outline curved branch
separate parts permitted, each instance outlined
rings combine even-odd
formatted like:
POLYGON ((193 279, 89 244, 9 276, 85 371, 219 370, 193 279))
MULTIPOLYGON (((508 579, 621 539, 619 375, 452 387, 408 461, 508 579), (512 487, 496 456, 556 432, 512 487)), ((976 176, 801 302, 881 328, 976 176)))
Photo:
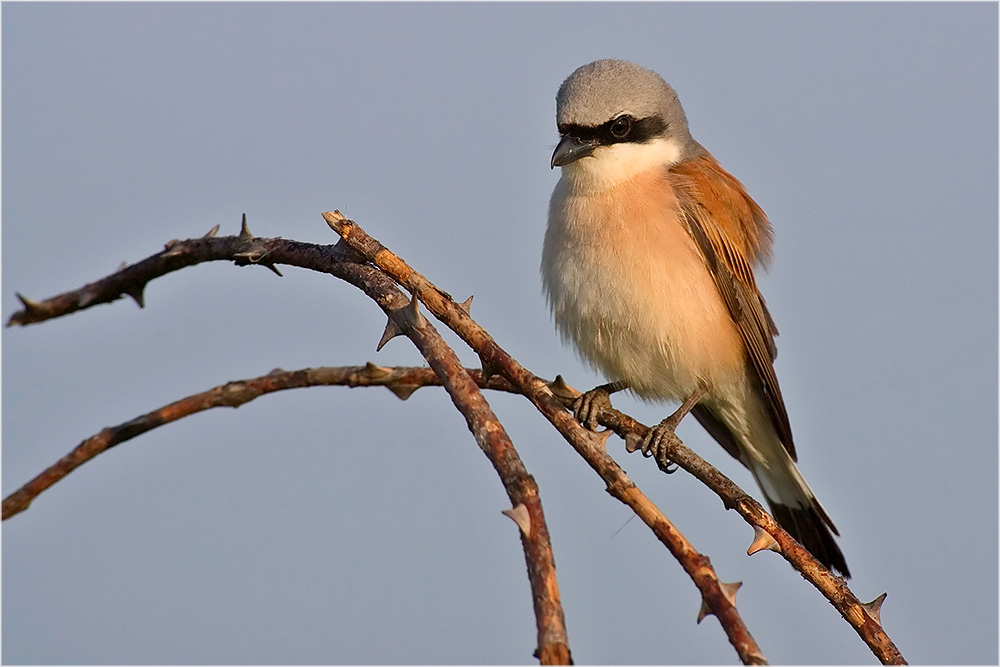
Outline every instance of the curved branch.
MULTIPOLYGON (((549 387, 545 386, 504 351, 447 293, 442 291, 352 221, 335 211, 322 214, 327 223, 351 249, 380 268, 421 300, 436 317, 446 324, 479 354, 484 368, 497 369, 545 415, 570 443, 612 487, 613 470, 604 459, 610 459, 605 451, 588 444, 591 436, 564 409, 549 387)), ((844 580, 829 572, 776 523, 756 501, 720 472, 676 440, 670 458, 700 479, 722 498, 727 508, 736 509, 747 522, 764 530, 776 540, 782 556, 826 597, 884 664, 906 664, 902 655, 878 622, 866 610, 866 606, 852 593, 844 580)), ((645 434, 646 427, 629 418, 630 433, 645 434)), ((633 503, 629 503, 655 532, 656 528, 633 503)), ((730 633, 730 640, 736 646, 734 635, 730 633)), ((705 600, 710 606, 712 602, 706 595, 705 600)), ((621 431, 622 438, 629 431, 621 431)))
MULTIPOLYGON (((281 275, 275 264, 288 264, 332 274, 364 290, 386 313, 398 331, 406 334, 424 355, 464 417, 478 444, 494 465, 511 500, 521 533, 538 628, 538 658, 545 664, 569 663, 570 657, 549 536, 536 484, 524 467, 503 428, 454 353, 416 309, 386 276, 370 266, 358 264, 346 246, 322 246, 279 239, 259 239, 248 231, 245 216, 240 236, 215 238, 216 228, 200 239, 169 242, 163 251, 92 284, 39 303, 18 295, 25 308, 12 316, 7 326, 39 322, 130 295, 143 307, 143 289, 150 280, 181 268, 210 260, 232 260, 238 265, 260 264, 281 275)), ((34 497, 84 462, 115 445, 163 422, 166 416, 180 417, 215 405, 238 405, 259 396, 268 375, 253 386, 232 382, 200 395, 194 396, 93 436, 3 502, 4 519, 24 510, 34 497)), ((408 395, 407 383, 398 380, 386 385, 400 396, 408 395)))
MULTIPOLYGON (((117 445, 159 427, 199 412, 219 407, 237 408, 265 394, 292 389, 321 386, 346 386, 351 387, 384 386, 405 401, 417 388, 424 386, 442 386, 442 381, 431 368, 419 367, 386 368, 369 362, 366 366, 309 368, 291 371, 276 369, 265 375, 249 379, 232 381, 184 398, 118 425, 108 427, 81 442, 76 448, 4 499, 2 505, 2 519, 6 520, 27 509, 38 496, 80 466, 117 445)), ((482 387, 512 392, 510 385, 497 376, 484 383, 480 371, 469 369, 470 377, 482 387)))
POLYGON ((466 419, 469 429, 499 475, 513 506, 509 514, 519 526, 532 591, 538 634, 538 645, 535 654, 542 664, 570 664, 571 660, 550 539, 536 483, 528 473, 506 432, 468 372, 464 369, 455 353, 443 340, 431 324, 419 313, 416 298, 407 300, 392 281, 379 270, 344 261, 334 273, 356 286, 378 303, 397 329, 409 337, 441 380, 453 402, 466 419))

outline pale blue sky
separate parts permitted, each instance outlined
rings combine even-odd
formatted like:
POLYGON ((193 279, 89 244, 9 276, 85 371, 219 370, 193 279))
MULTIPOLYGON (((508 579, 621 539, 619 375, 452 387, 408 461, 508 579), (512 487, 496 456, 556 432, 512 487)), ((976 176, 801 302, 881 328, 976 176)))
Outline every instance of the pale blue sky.
MULTIPOLYGON (((857 595, 866 600, 888 591, 882 619, 889 634, 913 663, 995 663, 997 654, 997 4, 971 4, 30 4, 3 3, 2 317, 16 311, 15 290, 39 299, 83 285, 157 251, 168 239, 237 232, 244 211, 255 235, 333 242, 319 212, 338 207, 457 298, 475 294, 474 316, 527 368, 583 388, 602 382, 558 341, 539 290, 538 266, 548 196, 559 174, 550 170, 555 90, 575 67, 601 57, 629 58, 660 72, 678 91, 696 138, 742 181, 771 218, 776 236, 774 268, 758 279, 781 332, 777 364, 803 471, 840 528, 857 595)), ((264 397, 236 411, 215 410, 160 429, 88 463, 2 527, 4 663, 531 663, 535 634, 523 557, 501 484, 443 391, 425 388, 403 403, 383 389, 318 388, 264 397)), ((406 339, 373 350, 385 320, 379 309, 346 283, 287 267, 283 277, 218 262, 171 274, 147 287, 145 311, 126 300, 29 328, 3 330, 3 490, 5 496, 92 433, 191 393, 281 367, 422 363, 406 339)), ((641 523, 605 493, 603 484, 523 398, 488 395, 540 487, 554 546, 571 647, 578 663, 735 663, 735 655, 713 618, 695 626, 699 600, 693 584, 641 523)), ((611 439, 612 455, 728 580, 743 580, 738 606, 766 655, 775 663, 874 663, 872 655, 820 595, 772 553, 746 558, 752 530, 684 472, 667 477, 611 439)), ((693 422, 681 425, 680 437, 755 495, 751 477, 693 422)), ((674 409, 621 396, 614 403, 650 424, 674 409)), ((451 336, 467 365, 479 360, 451 336)))

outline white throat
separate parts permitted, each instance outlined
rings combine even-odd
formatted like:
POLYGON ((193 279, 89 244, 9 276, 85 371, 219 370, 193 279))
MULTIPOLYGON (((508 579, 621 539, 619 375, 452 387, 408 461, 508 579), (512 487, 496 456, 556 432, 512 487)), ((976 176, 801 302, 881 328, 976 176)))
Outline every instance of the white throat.
POLYGON ((582 158, 561 168, 563 177, 569 181, 574 188, 581 187, 593 192, 608 189, 634 177, 655 168, 667 168, 679 162, 682 154, 682 145, 674 138, 659 138, 645 144, 622 143, 598 147, 591 156, 582 158))

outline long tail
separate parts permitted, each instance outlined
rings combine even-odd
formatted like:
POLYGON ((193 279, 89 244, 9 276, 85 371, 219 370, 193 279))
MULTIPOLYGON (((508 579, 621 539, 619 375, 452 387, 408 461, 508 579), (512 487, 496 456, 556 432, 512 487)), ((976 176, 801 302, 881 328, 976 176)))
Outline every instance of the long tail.
POLYGON ((712 409, 700 403, 692 411, 697 420, 728 452, 749 468, 762 491, 776 521, 826 567, 836 571, 849 579, 850 573, 843 555, 833 536, 839 534, 831 519, 819 502, 769 424, 753 430, 756 436, 752 447, 757 456, 747 451, 750 447, 739 438, 712 409))

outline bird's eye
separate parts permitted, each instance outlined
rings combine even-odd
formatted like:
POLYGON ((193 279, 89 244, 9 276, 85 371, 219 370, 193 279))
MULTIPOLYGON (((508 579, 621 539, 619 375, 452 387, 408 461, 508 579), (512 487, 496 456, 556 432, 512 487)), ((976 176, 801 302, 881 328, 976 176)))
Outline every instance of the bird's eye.
POLYGON ((613 121, 610 130, 612 135, 617 138, 623 138, 627 136, 631 130, 632 126, 632 120, 630 116, 626 115, 622 115, 613 121))

